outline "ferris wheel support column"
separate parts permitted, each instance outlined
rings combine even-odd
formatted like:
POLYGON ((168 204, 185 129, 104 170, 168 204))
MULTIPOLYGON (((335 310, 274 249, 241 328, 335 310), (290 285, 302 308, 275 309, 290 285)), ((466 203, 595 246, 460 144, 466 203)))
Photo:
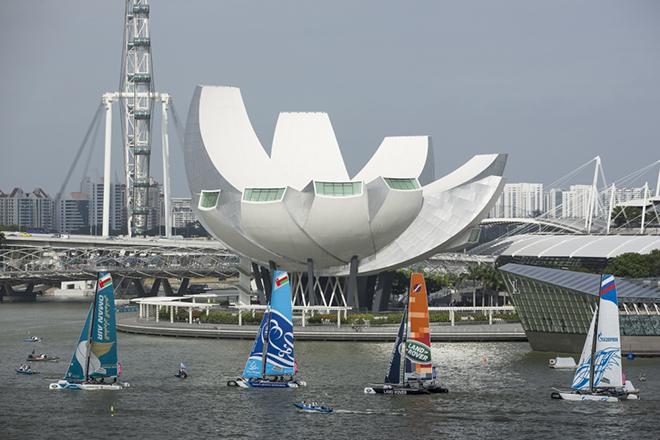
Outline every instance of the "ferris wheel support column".
POLYGON ((104 173, 103 177, 104 181, 103 198, 102 237, 108 237, 109 235, 110 197, 110 188, 111 184, 110 180, 111 172, 111 158, 112 124, 112 103, 115 99, 112 93, 107 93, 102 96, 102 101, 105 107, 106 112, 105 117, 105 134, 104 157, 104 173))
POLYGON ((169 158, 168 122, 168 109, 170 96, 165 93, 161 93, 160 96, 162 107, 162 115, 161 128, 163 164, 163 180, 164 212, 165 220, 164 218, 165 236, 167 238, 171 238, 172 234, 172 218, 170 193, 169 158))

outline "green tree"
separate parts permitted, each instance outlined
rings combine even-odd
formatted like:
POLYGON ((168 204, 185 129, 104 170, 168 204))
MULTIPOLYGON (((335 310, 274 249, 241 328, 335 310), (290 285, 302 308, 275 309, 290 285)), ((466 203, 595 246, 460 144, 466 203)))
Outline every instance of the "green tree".
MULTIPOLYGON (((638 253, 625 253, 613 259, 604 270, 605 273, 609 273, 616 276, 636 278, 642 278, 654 276, 652 268, 654 259, 657 266, 660 257, 660 251, 657 250, 648 255, 642 255, 638 253)), ((659 275, 660 271, 657 271, 655 276, 659 275)))

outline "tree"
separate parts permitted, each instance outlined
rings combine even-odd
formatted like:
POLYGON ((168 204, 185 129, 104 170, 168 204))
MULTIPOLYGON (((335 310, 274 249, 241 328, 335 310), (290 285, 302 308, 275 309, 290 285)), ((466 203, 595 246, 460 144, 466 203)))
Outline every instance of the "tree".
POLYGON ((660 251, 656 250, 648 255, 642 255, 638 253, 626 253, 618 256, 611 261, 604 270, 604 272, 618 276, 623 277, 640 278, 644 278, 652 276, 660 276, 660 251))

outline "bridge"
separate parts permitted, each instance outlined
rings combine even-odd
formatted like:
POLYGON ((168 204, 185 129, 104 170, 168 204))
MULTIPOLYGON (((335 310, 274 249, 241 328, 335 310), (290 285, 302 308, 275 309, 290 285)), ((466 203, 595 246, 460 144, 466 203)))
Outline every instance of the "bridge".
POLYGON ((59 236, 47 234, 34 235, 9 233, 0 249, 0 296, 24 293, 31 295, 36 284, 55 284, 63 281, 95 279, 98 271, 110 271, 117 280, 117 287, 121 290, 134 286, 139 296, 155 295, 162 288, 168 296, 174 293, 169 280, 173 278, 180 280, 179 292, 186 292, 190 278, 210 277, 222 279, 238 275, 238 257, 218 242, 205 240, 147 239, 149 238, 111 239, 89 236, 59 236), (148 292, 143 282, 147 277, 154 280, 148 292), (24 292, 16 292, 13 287, 19 284, 26 286, 24 292))

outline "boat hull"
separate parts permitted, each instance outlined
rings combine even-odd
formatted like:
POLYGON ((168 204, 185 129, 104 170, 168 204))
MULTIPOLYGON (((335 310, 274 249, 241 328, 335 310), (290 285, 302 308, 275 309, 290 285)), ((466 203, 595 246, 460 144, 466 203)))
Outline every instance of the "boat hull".
POLYGON ((363 393, 368 394, 401 395, 422 395, 444 393, 448 393, 448 389, 435 385, 423 387, 415 387, 384 384, 366 386, 363 393))
POLYGON ((41 362, 58 361, 60 357, 52 357, 48 356, 41 358, 43 357, 36 357, 28 356, 26 360, 26 361, 31 362, 41 362))
POLYGON ((555 399, 571 401, 588 401, 611 402, 617 402, 625 400, 639 400, 638 394, 626 393, 619 395, 593 394, 583 394, 572 392, 564 392, 556 391, 551 394, 551 398, 555 399))
POLYGON ((248 389, 249 388, 297 388, 306 386, 306 382, 300 380, 282 381, 256 380, 240 378, 228 381, 226 385, 230 386, 248 389))
POLYGON ((16 368, 16 373, 19 374, 28 375, 41 374, 37 371, 24 371, 17 369, 16 368))
POLYGON ((105 384, 80 383, 70 382, 64 380, 60 380, 59 382, 49 384, 49 390, 75 390, 98 391, 115 391, 120 390, 129 386, 127 383, 105 384))
POLYGON ((306 405, 302 403, 294 403, 294 406, 300 410, 300 411, 310 413, 325 413, 325 414, 333 412, 333 408, 328 407, 324 406, 310 405, 306 405))

